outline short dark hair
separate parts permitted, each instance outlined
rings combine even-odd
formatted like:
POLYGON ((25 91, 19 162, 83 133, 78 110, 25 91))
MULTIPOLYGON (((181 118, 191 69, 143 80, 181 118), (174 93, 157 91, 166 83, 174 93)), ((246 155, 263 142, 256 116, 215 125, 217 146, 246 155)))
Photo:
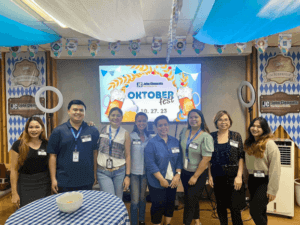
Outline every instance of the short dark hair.
POLYGON ((117 107, 112 108, 109 112, 109 117, 113 111, 118 111, 121 115, 122 117, 123 115, 123 113, 121 109, 117 107))
POLYGON ((217 124, 219 120, 222 116, 227 115, 229 119, 230 123, 230 127, 232 126, 233 122, 230 116, 227 111, 223 110, 219 111, 215 116, 214 119, 214 123, 216 128, 219 129, 217 125, 217 124))
POLYGON ((85 108, 86 111, 86 105, 80 100, 73 100, 69 102, 68 107, 68 111, 70 109, 72 105, 83 105, 85 108))
POLYGON ((154 123, 157 128, 157 124, 159 120, 165 119, 168 123, 169 125, 169 120, 167 116, 163 115, 159 116, 155 119, 154 123))

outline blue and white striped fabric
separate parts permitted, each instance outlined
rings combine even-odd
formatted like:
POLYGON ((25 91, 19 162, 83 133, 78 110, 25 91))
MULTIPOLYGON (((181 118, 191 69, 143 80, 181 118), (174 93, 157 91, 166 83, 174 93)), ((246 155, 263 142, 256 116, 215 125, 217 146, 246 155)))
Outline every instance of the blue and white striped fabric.
POLYGON ((61 212, 56 205, 56 198, 62 194, 51 195, 51 196, 35 201, 19 209, 6 221, 5 225, 10 225, 23 224, 21 225, 29 224, 48 225, 46 224, 57 225, 59 224, 64 225, 70 224, 77 225, 89 224, 88 225, 98 224, 105 225, 130 225, 130 222, 127 209, 126 209, 125 205, 121 199, 109 193, 98 191, 80 191, 84 196, 83 205, 76 211, 70 214, 61 212))

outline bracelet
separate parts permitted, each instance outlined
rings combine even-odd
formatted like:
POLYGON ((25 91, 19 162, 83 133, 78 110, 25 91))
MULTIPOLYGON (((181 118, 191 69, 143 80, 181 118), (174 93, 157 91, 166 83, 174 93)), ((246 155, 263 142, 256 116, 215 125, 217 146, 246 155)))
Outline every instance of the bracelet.
POLYGON ((130 174, 125 174, 125 177, 129 177, 130 179, 130 174))

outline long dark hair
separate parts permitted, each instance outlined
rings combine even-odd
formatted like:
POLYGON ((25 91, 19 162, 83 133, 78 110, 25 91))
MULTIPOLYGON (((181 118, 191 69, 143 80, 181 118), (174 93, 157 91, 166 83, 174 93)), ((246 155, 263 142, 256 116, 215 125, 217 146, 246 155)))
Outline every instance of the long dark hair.
MULTIPOLYGON (((135 117, 135 123, 137 119, 138 116, 145 116, 148 121, 148 117, 144 112, 140 112, 138 113, 137 113, 135 117)), ((135 132, 139 135, 140 133, 139 129, 137 127, 136 123, 134 125, 134 127, 132 133, 135 132)), ((149 131, 148 133, 147 126, 144 130, 144 132, 147 137, 149 136, 149 131)))
POLYGON ((32 121, 36 121, 41 125, 42 129, 42 131, 39 137, 40 140, 45 141, 47 142, 48 140, 46 136, 45 126, 41 118, 37 117, 33 117, 29 118, 25 125, 25 129, 24 130, 18 139, 20 140, 19 151, 19 155, 17 167, 16 169, 24 164, 24 162, 26 159, 29 152, 29 148, 28 144, 30 141, 30 135, 28 134, 28 130, 30 122, 32 121))
POLYGON ((204 132, 210 133, 210 132, 206 124, 203 114, 200 110, 196 109, 192 109, 188 114, 188 128, 186 129, 191 129, 191 127, 189 123, 189 118, 191 113, 194 112, 195 112, 200 116, 201 120, 201 127, 200 125, 201 130, 206 131, 204 132))
POLYGON ((251 121, 249 126, 248 129, 248 137, 245 141, 244 145, 245 145, 244 149, 248 154, 249 155, 253 155, 258 158, 263 158, 263 155, 266 148, 266 144, 268 141, 268 140, 273 138, 273 135, 267 121, 262 117, 257 117, 251 121), (250 129, 254 124, 258 120, 263 131, 263 133, 260 137, 259 140, 255 141, 255 139, 250 130, 250 129))

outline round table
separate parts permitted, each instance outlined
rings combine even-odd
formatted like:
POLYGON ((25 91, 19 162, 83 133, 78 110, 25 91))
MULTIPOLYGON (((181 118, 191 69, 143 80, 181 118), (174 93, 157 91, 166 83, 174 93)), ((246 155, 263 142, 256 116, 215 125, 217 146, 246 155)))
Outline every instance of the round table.
POLYGON ((59 210, 56 204, 56 198, 64 193, 49 196, 45 198, 37 200, 19 209, 9 217, 5 224, 7 225, 26 224, 30 224, 47 225, 60 224, 64 225, 68 224, 81 225, 79 224, 120 225, 130 225, 130 222, 127 209, 125 205, 121 199, 109 193, 98 191, 83 190, 85 191, 77 191, 84 195, 83 205, 76 211, 72 213, 64 213, 59 210))

